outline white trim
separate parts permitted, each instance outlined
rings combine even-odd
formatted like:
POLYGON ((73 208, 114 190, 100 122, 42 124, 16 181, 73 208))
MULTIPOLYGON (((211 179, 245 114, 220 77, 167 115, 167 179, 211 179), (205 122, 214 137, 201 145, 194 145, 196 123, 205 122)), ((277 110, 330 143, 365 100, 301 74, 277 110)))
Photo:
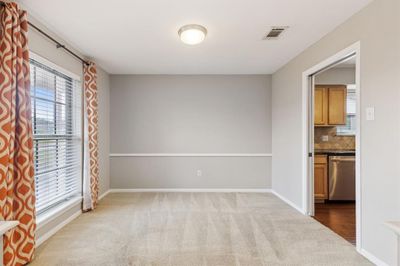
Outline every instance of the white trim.
POLYGON ((309 215, 313 212, 309 210, 309 206, 308 192, 309 194, 308 170, 309 158, 308 160, 309 138, 309 134, 308 130, 309 126, 308 122, 309 118, 308 119, 309 109, 309 77, 311 74, 303 72, 302 81, 302 181, 303 189, 302 187, 303 197, 302 206, 305 213, 309 215))
POLYGON ((38 247, 44 242, 52 236, 69 223, 83 213, 81 212, 83 211, 79 210, 62 222, 47 232, 36 240, 36 247, 38 247))
POLYGON ((272 153, 112 153, 108 155, 111 157, 272 157, 272 153))
POLYGON ((303 72, 302 77, 302 109, 303 113, 302 118, 302 142, 303 152, 302 161, 303 203, 303 212, 309 215, 313 213, 313 196, 309 188, 312 184, 308 175, 308 141, 309 131, 308 124, 309 120, 308 116, 309 96, 308 92, 309 86, 309 79, 308 77, 352 54, 355 54, 356 58, 356 82, 357 104, 356 125, 357 123, 356 136, 356 246, 358 251, 362 249, 361 243, 362 221, 361 205, 362 207, 361 196, 361 142, 361 106, 360 101, 361 97, 360 90, 361 89, 360 82, 360 53, 361 49, 360 42, 357 42, 346 48, 318 64, 303 72))
POLYGON ((361 174, 362 173, 361 164, 361 118, 362 114, 361 103, 361 47, 359 41, 355 47, 356 59, 356 78, 355 83, 356 95, 356 134, 356 245, 358 249, 362 249, 362 238, 361 234, 362 224, 362 211, 361 213, 362 203, 361 174))
POLYGON ((99 196, 98 201, 102 200, 104 197, 108 195, 111 191, 109 188, 108 190, 101 195, 99 196))
POLYGON ((293 208, 300 212, 301 214, 306 215, 306 214, 303 209, 298 206, 291 201, 274 190, 271 190, 272 195, 273 194, 286 203, 293 208))
POLYGON ((59 205, 54 207, 43 213, 37 216, 36 220, 37 222, 37 228, 35 229, 39 229, 41 228, 48 223, 52 221, 66 212, 75 206, 81 203, 82 201, 82 197, 76 197, 59 205))
POLYGON ((226 188, 220 189, 204 189, 182 188, 136 188, 134 189, 111 189, 110 188, 109 193, 130 193, 151 192, 190 192, 197 193, 208 192, 213 193, 211 192, 230 193, 271 193, 272 189, 230 189, 226 188))
POLYGON ((390 266, 384 262, 364 249, 357 249, 357 251, 371 262, 378 266, 390 266))
MULTIPOLYGON (((1 241, 1 236, 7 232, 8 231, 14 228, 19 225, 19 221, 17 220, 13 220, 11 221, 0 221, 0 239, 1 241)), ((1 250, 0 250, 1 253, 3 251, 1 250)))
POLYGON ((40 55, 39 55, 32 51, 29 51, 30 55, 30 58, 34 59, 34 60, 51 68, 61 73, 78 81, 81 81, 81 76, 78 75, 69 71, 58 65, 52 62, 40 55))

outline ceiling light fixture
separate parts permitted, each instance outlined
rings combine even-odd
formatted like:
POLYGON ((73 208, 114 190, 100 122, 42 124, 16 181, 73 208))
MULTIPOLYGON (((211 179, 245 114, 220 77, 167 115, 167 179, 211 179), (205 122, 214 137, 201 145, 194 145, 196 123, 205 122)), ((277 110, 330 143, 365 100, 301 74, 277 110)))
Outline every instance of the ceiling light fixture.
POLYGON ((207 29, 204 27, 200 25, 194 24, 190 24, 184 26, 179 29, 178 33, 182 42, 186 43, 184 44, 195 45, 201 43, 205 38, 207 33, 207 29))

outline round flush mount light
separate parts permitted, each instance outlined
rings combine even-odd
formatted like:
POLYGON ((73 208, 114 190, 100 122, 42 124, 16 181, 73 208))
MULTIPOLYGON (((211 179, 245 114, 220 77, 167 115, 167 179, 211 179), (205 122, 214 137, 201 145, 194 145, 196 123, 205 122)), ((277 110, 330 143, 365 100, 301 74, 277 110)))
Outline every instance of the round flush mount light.
POLYGON ((179 29, 178 33, 182 42, 186 43, 184 44, 195 45, 201 43, 205 38, 207 33, 207 29, 204 27, 200 25, 194 24, 190 24, 184 26, 179 29))

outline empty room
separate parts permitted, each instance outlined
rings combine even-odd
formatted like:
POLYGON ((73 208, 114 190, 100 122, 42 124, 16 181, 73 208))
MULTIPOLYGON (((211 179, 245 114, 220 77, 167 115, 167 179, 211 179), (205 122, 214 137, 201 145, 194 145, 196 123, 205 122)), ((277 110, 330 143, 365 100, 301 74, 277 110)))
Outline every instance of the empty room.
POLYGON ((131 0, 99 1, 56 0, 0 0, 0 236, 0 266, 62 266, 83 265, 92 266, 159 265, 176 266, 363 265, 400 266, 400 0, 394 0, 202 0, 131 0))

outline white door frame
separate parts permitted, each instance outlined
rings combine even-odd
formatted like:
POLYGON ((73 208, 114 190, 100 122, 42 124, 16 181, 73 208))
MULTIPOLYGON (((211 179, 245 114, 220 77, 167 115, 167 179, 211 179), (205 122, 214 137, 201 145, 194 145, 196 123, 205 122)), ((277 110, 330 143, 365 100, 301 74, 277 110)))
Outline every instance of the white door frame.
POLYGON ((356 95, 357 99, 356 130, 356 247, 359 252, 361 249, 361 208, 362 204, 361 189, 361 135, 361 108, 360 101, 361 97, 360 74, 360 42, 357 42, 305 71, 302 76, 302 133, 302 147, 303 151, 302 162, 303 174, 302 172, 303 184, 303 210, 306 215, 314 215, 313 170, 313 160, 314 156, 313 151, 309 149, 313 147, 313 144, 310 145, 310 133, 312 137, 313 132, 310 132, 310 125, 314 124, 313 118, 310 114, 311 106, 313 95, 311 88, 313 75, 351 55, 355 55, 356 59, 356 95), (312 152, 312 157, 309 157, 309 152, 312 152))

